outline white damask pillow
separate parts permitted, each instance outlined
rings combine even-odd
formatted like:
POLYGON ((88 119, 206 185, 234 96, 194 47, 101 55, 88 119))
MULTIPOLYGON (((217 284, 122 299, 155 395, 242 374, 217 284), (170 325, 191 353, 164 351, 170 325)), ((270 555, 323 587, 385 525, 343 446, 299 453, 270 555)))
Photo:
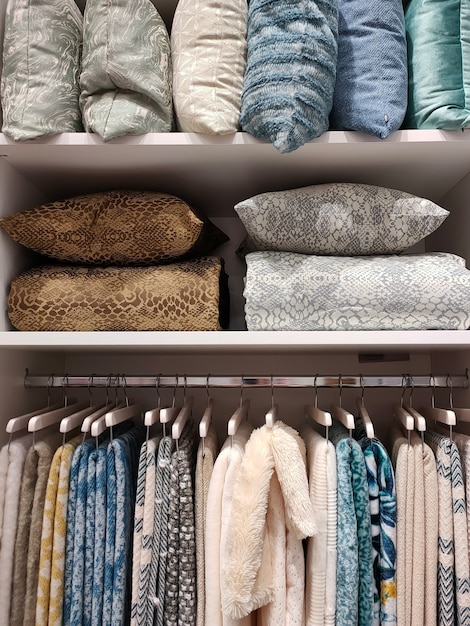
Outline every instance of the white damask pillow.
POLYGON ((308 331, 327 330, 464 330, 470 327, 470 271, 466 269, 464 259, 449 253, 433 253, 410 255, 347 257, 317 256, 283 252, 260 251, 246 255, 247 269, 244 292, 245 300, 245 317, 248 330, 304 330, 308 331))
POLYGON ((263 193, 238 203, 235 208, 248 234, 247 244, 248 250, 273 250, 322 255, 342 255, 346 256, 392 254, 404 251, 434 231, 450 213, 431 201, 402 191, 376 186, 351 183, 329 183, 288 190, 263 193))
POLYGON ((171 32, 171 50, 173 66, 173 95, 175 112, 178 129, 184 132, 198 132, 208 134, 227 134, 236 132, 239 128, 241 98, 246 60, 246 44, 247 0, 179 0, 175 10, 171 32))
POLYGON ((125 135, 136 135, 153 132, 167 132, 172 129, 171 62, 169 36, 162 18, 150 0, 87 0, 84 15, 82 70, 80 81, 80 101, 85 129, 100 135, 104 141, 125 135))

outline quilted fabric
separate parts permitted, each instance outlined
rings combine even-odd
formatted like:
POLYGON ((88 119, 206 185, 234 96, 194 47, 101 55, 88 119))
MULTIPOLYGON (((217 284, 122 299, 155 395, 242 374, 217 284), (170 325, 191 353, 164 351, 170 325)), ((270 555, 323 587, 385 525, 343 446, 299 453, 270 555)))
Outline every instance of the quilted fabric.
POLYGON ((305 0, 287 0, 280 2, 265 0, 251 0, 248 9, 247 36, 247 60, 241 104, 241 128, 259 139, 270 142, 282 153, 293 151, 326 131, 329 126, 329 115, 332 105, 336 73, 338 17, 337 0, 305 0))
POLYGON ((470 271, 466 269, 464 259, 448 253, 432 253, 419 255, 354 257, 329 257, 311 256, 292 253, 262 251, 246 255, 247 273, 244 294, 246 299, 245 314, 248 330, 384 330, 467 329, 470 324, 470 271))
POLYGON ((411 0, 406 4, 405 13, 406 36, 409 43, 408 62, 408 107, 405 120, 406 128, 439 128, 448 130, 466 128, 470 123, 470 99, 469 92, 470 70, 468 62, 470 51, 470 44, 467 34, 470 27, 470 4, 468 0, 453 0, 445 2, 438 0, 411 0))
POLYGON ((71 331, 120 330, 220 330, 225 313, 219 312, 220 300, 221 260, 214 257, 202 257, 195 260, 158 267, 118 268, 97 268, 45 266, 26 271, 12 281, 9 297, 9 313, 12 324, 19 330, 67 330, 71 331))
POLYGON ((3 46, 3 67, 1 81, 1 97, 3 113, 3 123, 2 132, 17 141, 28 140, 57 133, 79 131, 82 127, 79 105, 79 87, 80 55, 82 39, 82 16, 74 0, 8 0, 5 18, 5 32, 3 46))
POLYGON ((338 57, 333 105, 330 118, 331 128, 361 131, 384 139, 401 126, 406 112, 408 80, 407 71, 407 48, 402 0, 338 0, 339 16, 338 57))
POLYGON ((124 135, 134 135, 151 132, 166 132, 172 129, 171 67, 170 44, 168 33, 161 17, 150 0, 87 0, 84 16, 82 72, 80 78, 80 104, 86 131, 98 133, 104 141, 124 135))
POLYGON ((0 226, 16 242, 43 255, 63 261, 96 265, 153 265, 206 254, 229 238, 204 216, 199 214, 183 200, 173 195, 157 192, 119 190, 87 194, 50 202, 0 219, 0 226))
POLYGON ((171 50, 173 66, 173 98, 178 129, 185 132, 197 132, 209 134, 224 134, 236 132, 239 128, 241 97, 246 61, 247 0, 180 0, 176 5, 171 31, 171 50))
POLYGON ((234 206, 248 234, 246 245, 249 249, 287 251, 308 254, 323 254, 353 256, 360 255, 376 255, 402 252, 434 231, 450 213, 429 200, 411 195, 402 191, 371 185, 347 183, 332 183, 315 185, 282 191, 266 192, 244 200, 234 206))

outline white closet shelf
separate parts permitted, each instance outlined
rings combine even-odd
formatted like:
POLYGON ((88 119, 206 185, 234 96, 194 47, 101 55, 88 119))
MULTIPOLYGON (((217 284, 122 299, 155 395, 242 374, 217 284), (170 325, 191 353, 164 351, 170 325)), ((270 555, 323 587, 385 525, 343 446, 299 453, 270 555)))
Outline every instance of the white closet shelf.
POLYGON ((307 332, 303 331, 271 331, 261 332, 239 331, 204 332, 26 332, 9 331, 0 333, 0 347, 14 350, 69 351, 129 351, 153 353, 244 353, 355 352, 373 353, 413 351, 463 351, 470 349, 470 331, 346 331, 340 332, 318 331, 307 332))
POLYGON ((70 195, 120 187, 157 189, 181 195, 205 208, 210 215, 232 215, 234 202, 264 190, 282 189, 322 182, 338 181, 362 182, 398 188, 437 201, 468 173, 470 160, 470 131, 405 130, 396 132, 384 140, 356 132, 330 131, 292 153, 281 155, 271 144, 260 142, 245 132, 222 136, 210 136, 193 133, 154 133, 136 136, 128 136, 105 143, 96 135, 88 133, 67 133, 25 142, 15 142, 0 134, 0 155, 47 195, 56 198, 64 194, 70 195))

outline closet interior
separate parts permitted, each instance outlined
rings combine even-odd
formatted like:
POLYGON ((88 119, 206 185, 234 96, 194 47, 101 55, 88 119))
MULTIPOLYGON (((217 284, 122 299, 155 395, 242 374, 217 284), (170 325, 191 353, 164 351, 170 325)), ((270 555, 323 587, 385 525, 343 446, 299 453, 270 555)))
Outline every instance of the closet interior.
MULTIPOLYGON (((144 411, 182 401, 186 393, 193 398, 192 417, 198 425, 211 398, 213 402, 212 421, 222 442, 227 435, 229 419, 243 400, 249 400, 249 418, 254 426, 262 426, 271 407, 276 404, 278 418, 299 431, 309 419, 305 407, 315 403, 326 411, 339 404, 356 416, 359 399, 367 407, 376 435, 387 447, 395 418, 394 407, 412 396, 413 406, 470 407, 468 369, 470 365, 470 330, 382 331, 246 331, 243 292, 245 268, 238 250, 246 234, 233 207, 239 202, 258 193, 332 182, 352 182, 389 187, 430 199, 451 212, 443 224, 415 248, 419 252, 453 252, 470 262, 470 219, 467 205, 470 192, 470 140, 469 131, 399 130, 384 140, 357 132, 330 131, 288 154, 281 154, 271 145, 257 140, 246 133, 216 136, 179 132, 126 136, 106 142, 91 133, 66 133, 20 143, 0 133, 0 216, 7 216, 50 201, 81 194, 120 189, 155 191, 176 195, 198 209, 230 237, 215 253, 224 259, 230 294, 230 327, 218 332, 21 332, 14 329, 7 316, 9 284, 20 271, 35 265, 36 257, 0 231, 0 396, 2 404, 1 446, 9 442, 8 420, 71 395, 81 402, 103 402, 109 393, 136 401, 144 411)), ((0 32, 3 28, 6 0, 0 0, 0 32)))

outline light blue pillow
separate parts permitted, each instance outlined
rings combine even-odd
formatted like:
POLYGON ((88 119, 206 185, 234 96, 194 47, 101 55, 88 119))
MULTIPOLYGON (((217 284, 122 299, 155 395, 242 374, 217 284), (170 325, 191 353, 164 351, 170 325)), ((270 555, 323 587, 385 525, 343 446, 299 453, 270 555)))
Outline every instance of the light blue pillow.
POLYGON ((82 38, 82 15, 74 0, 9 0, 6 8, 3 53, 3 68, 1 82, 1 95, 3 114, 3 133, 17 141, 22 141, 64 132, 82 131, 81 116, 79 106, 79 89, 80 57, 82 38))
POLYGON ((405 9, 406 34, 409 46, 408 62, 409 78, 408 108, 405 123, 408 128, 435 128, 451 130, 465 128, 470 125, 470 70, 468 61, 470 53, 470 43, 468 35, 470 27, 470 0, 455 0, 444 2, 440 0, 410 0, 405 9))
POLYGON ((407 71, 407 50, 402 0, 339 0, 338 62, 333 107, 331 115, 331 129, 360 131, 384 139, 392 132, 400 128, 406 112, 408 84, 407 71))
POLYGON ((135 135, 153 132, 168 132, 172 129, 171 61, 169 36, 162 18, 150 0, 87 0, 84 15, 83 49, 80 102, 86 131, 98 133, 104 141, 125 135, 135 135))
POLYGON ((334 88, 337 56, 337 0, 304 0, 283 0, 279 2, 263 0, 251 0, 248 9, 247 40, 247 61, 242 94, 240 123, 242 130, 250 133, 258 139, 272 143, 282 153, 290 152, 325 132, 328 128, 334 88))

